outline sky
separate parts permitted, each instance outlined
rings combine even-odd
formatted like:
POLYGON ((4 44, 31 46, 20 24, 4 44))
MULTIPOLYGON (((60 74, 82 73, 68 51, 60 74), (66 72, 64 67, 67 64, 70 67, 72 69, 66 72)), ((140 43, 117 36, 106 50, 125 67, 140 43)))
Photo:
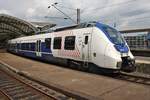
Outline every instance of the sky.
POLYGON ((76 21, 76 10, 78 7, 81 11, 81 22, 96 21, 107 24, 111 26, 115 25, 118 30, 132 29, 143 28, 150 28, 150 0, 0 0, 0 14, 6 14, 10 15, 29 21, 33 22, 38 21, 55 23, 59 25, 69 25, 74 24, 71 20, 67 19, 62 19, 66 17, 67 16, 65 16, 53 7, 51 6, 48 10, 48 6, 55 3, 55 2, 59 3, 55 6, 69 16, 74 20, 76 21), (59 17, 57 18, 52 18, 54 17, 59 17))

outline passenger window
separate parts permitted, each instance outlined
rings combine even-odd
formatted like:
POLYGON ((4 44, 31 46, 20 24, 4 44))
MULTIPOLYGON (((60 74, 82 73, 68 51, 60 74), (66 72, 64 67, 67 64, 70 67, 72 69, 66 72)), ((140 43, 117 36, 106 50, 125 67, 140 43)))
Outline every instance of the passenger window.
POLYGON ((62 38, 60 37, 55 37, 54 40, 53 49, 61 49, 61 44, 62 38))
POLYGON ((64 49, 69 50, 74 50, 75 48, 75 36, 69 36, 65 37, 65 44, 64 49))
POLYGON ((31 46, 31 51, 35 51, 35 43, 32 43, 31 46))
POLYGON ((29 50, 29 43, 26 43, 26 50, 29 50))
POLYGON ((25 50, 25 43, 22 43, 21 45, 21 49, 24 50, 25 50))
POLYGON ((45 41, 46 49, 50 49, 51 47, 51 38, 46 38, 45 41))
POLYGON ((88 36, 85 36, 85 44, 88 44, 88 36))

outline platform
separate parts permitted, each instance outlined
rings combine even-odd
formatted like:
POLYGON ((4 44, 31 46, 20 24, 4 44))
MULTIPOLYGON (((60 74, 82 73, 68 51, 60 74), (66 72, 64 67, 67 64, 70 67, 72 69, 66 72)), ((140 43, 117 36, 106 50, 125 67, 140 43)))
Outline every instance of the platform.
POLYGON ((150 75, 150 57, 147 57, 135 56, 136 61, 136 65, 137 69, 136 68, 137 72, 138 72, 150 75))
POLYGON ((97 98, 100 100, 150 100, 150 86, 140 85, 142 84, 137 84, 121 80, 114 79, 112 78, 94 74, 91 74, 74 70, 58 66, 29 59, 18 56, 8 53, 0 53, 0 62, 8 65, 19 71, 21 71, 25 73, 29 76, 33 78, 41 81, 48 84, 54 84, 61 88, 63 88, 70 91, 87 95, 97 98))
POLYGON ((141 51, 146 52, 144 51, 149 52, 150 52, 150 48, 130 48, 132 52, 133 51, 141 51))
MULTIPOLYGON (((139 56, 135 56, 136 60, 137 63, 141 63, 150 64, 150 57, 145 57, 139 56)), ((150 67, 150 66, 149 65, 149 67, 150 67)))
POLYGON ((142 56, 147 57, 145 56, 150 57, 150 48, 144 48, 146 49, 142 48, 144 49, 136 48, 131 48, 131 52, 132 52, 134 56, 142 56))

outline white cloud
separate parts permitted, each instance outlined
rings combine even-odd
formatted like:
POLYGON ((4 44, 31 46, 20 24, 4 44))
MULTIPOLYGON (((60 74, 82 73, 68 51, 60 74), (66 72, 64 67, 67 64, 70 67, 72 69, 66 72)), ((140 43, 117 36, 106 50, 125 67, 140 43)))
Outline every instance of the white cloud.
MULTIPOLYGON (((7 0, 1 0, 0 3, 0 13, 3 13, 13 15, 20 18, 31 21, 49 21, 58 24, 64 25, 68 24, 72 24, 72 21, 68 20, 56 19, 48 18, 46 20, 45 16, 60 17, 65 17, 65 16, 55 9, 51 7, 50 9, 46 8, 52 3, 56 2, 60 3, 57 5, 77 9, 75 8, 80 8, 81 10, 81 17, 82 21, 89 21, 94 20, 103 22, 107 24, 113 25, 114 22, 116 22, 118 26, 116 27, 119 29, 129 28, 132 27, 139 28, 142 26, 146 27, 150 26, 150 21, 149 23, 148 18, 138 20, 138 18, 150 17, 150 10, 149 5, 150 7, 150 1, 148 0, 87 0, 38 0, 11 0, 13 1, 7 0)), ((63 8, 61 7, 57 7, 69 15, 75 20, 76 20, 76 11, 63 8)))
POLYGON ((31 8, 27 9, 27 16, 31 17, 32 16, 35 14, 35 9, 34 8, 31 8))
POLYGON ((4 14, 8 14, 10 15, 12 14, 8 11, 4 9, 0 9, 0 13, 4 14))

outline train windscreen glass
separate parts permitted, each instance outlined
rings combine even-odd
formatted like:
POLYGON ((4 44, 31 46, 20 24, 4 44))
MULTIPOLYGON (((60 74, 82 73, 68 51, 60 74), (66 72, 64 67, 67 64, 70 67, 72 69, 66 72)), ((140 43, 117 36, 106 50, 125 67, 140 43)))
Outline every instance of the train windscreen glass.
POLYGON ((125 42, 123 38, 120 33, 116 30, 108 26, 103 26, 104 31, 107 32, 107 33, 114 44, 124 44, 125 42))

